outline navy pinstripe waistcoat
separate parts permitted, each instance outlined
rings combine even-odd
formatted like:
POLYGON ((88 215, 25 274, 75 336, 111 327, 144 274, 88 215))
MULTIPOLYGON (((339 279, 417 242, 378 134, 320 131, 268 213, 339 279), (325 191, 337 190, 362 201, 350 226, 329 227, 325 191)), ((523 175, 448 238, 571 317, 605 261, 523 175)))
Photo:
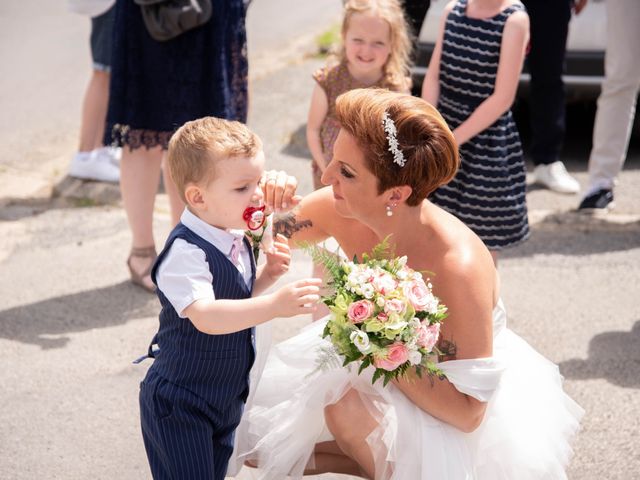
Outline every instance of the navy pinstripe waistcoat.
MULTIPOLYGON (((255 356, 254 328, 243 330, 235 333, 219 335, 211 335, 200 332, 188 319, 180 317, 162 292, 156 290, 162 306, 159 329, 153 341, 160 348, 154 355, 155 361, 150 369, 167 380, 190 391, 208 402, 219 405, 231 398, 241 397, 244 402, 248 394, 248 378, 255 356)), ((213 287, 216 299, 242 299, 250 297, 255 277, 255 263, 252 258, 251 287, 247 287, 242 275, 223 253, 211 244, 180 223, 172 231, 151 272, 152 278, 155 284, 157 269, 176 238, 180 238, 202 249, 205 253, 213 279, 213 287)), ((245 238, 246 247, 251 250, 245 238)))

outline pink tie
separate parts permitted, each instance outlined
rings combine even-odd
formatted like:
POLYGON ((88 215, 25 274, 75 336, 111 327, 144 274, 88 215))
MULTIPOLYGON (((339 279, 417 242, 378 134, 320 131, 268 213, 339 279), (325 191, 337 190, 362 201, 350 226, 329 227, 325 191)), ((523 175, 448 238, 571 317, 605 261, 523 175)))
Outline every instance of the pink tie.
POLYGON ((242 238, 240 237, 234 237, 234 240, 231 248, 230 253, 231 260, 234 265, 238 265, 238 259, 242 246, 242 238))

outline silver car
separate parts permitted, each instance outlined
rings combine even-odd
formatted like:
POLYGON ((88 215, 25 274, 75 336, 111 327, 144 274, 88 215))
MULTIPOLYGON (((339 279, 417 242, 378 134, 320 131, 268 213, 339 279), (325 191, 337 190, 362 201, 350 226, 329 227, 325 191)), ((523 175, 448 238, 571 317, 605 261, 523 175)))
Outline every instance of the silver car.
MULTIPOLYGON (((604 76, 604 54, 606 39, 606 12, 604 0, 590 0, 581 13, 572 17, 570 24, 565 63, 565 73, 563 77, 566 86, 567 100, 595 99, 600 91, 600 85, 604 76)), ((433 0, 421 29, 417 47, 416 63, 413 72, 414 91, 419 92, 439 31, 440 22, 447 0, 433 0)), ((525 66, 521 75, 519 95, 526 95, 530 77, 525 66)))

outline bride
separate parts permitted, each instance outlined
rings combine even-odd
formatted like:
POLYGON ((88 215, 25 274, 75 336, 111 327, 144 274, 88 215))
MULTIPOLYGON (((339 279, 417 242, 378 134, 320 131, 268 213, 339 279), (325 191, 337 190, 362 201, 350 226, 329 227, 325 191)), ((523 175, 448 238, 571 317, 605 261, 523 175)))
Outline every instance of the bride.
POLYGON ((380 90, 352 90, 338 98, 337 113, 342 129, 335 144, 333 159, 323 174, 323 183, 332 186, 308 195, 294 212, 277 223, 277 229, 296 242, 318 242, 333 236, 349 259, 362 254, 388 236, 397 256, 406 255, 411 269, 430 273, 434 292, 448 308, 449 315, 443 324, 440 347, 449 353, 438 361, 447 378, 411 376, 382 387, 382 382, 371 385, 371 367, 360 374, 336 364, 318 362, 329 343, 321 338, 324 322, 316 322, 272 350, 252 403, 246 410, 247 445, 239 453, 248 463, 258 468, 260 478, 277 479, 329 472, 346 473, 372 479, 481 479, 494 480, 567 478, 564 470, 571 453, 569 442, 579 426, 582 409, 563 392, 559 369, 506 327, 506 311, 500 299, 499 279, 489 252, 478 237, 460 221, 425 199, 432 191, 452 178, 459 162, 454 138, 437 110, 419 98, 380 90))

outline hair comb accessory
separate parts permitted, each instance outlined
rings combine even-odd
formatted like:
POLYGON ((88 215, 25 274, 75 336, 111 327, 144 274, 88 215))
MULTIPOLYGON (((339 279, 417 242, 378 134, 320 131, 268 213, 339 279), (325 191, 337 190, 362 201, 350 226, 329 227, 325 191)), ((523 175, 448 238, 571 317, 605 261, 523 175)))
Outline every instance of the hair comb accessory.
POLYGON ((404 167, 406 160, 402 152, 399 148, 399 144, 397 138, 397 130, 394 121, 390 118, 389 114, 385 111, 382 118, 382 122, 383 128, 386 133, 387 141, 389 145, 388 149, 393 155, 394 159, 393 161, 401 167, 404 167))

